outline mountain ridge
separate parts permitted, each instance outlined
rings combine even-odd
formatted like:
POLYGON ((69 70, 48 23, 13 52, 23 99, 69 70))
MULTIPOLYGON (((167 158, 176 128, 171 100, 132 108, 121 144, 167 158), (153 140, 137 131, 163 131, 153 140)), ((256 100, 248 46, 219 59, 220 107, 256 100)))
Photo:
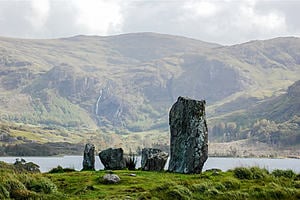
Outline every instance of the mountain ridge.
POLYGON ((295 81, 300 71, 300 62, 298 58, 300 39, 287 37, 260 41, 254 41, 237 45, 223 46, 178 36, 150 33, 136 33, 112 36, 76 36, 69 38, 33 40, 29 39, 7 39, 0 37, 0 97, 1 104, 0 109, 3 120, 49 125, 54 124, 58 126, 100 128, 111 130, 124 134, 131 132, 158 130, 166 131, 167 125, 167 114, 169 108, 178 96, 188 96, 199 99, 206 99, 208 103, 209 117, 223 119, 222 116, 245 108, 244 101, 255 104, 262 99, 276 95, 285 89, 295 81), (14 106, 23 110, 12 109, 12 102, 22 102, 14 106), (268 49, 276 49, 270 53, 268 49))

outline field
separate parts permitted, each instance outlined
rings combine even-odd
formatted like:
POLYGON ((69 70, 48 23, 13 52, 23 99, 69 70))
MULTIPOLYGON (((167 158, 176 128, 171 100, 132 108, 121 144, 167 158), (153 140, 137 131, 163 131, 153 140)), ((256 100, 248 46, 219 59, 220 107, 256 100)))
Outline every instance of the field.
POLYGON ((2 178, 0 182, 0 198, 29 199, 129 199, 170 199, 174 200, 178 199, 287 199, 291 200, 300 198, 300 174, 296 174, 290 170, 275 170, 271 173, 266 170, 255 167, 249 168, 238 168, 225 172, 220 171, 216 169, 204 172, 201 174, 178 174, 166 172, 149 172, 137 170, 132 171, 126 170, 119 170, 110 172, 118 175, 122 180, 116 184, 108 184, 104 182, 102 178, 109 171, 73 171, 69 169, 67 173, 57 169, 57 173, 30 173, 23 171, 17 170, 15 166, 1 163, 0 174, 2 178))

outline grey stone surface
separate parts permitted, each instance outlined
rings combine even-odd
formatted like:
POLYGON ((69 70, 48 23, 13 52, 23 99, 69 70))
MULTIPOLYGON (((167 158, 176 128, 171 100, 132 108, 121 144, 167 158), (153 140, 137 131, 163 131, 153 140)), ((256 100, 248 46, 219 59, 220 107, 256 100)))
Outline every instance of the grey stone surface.
POLYGON ((206 121, 205 108, 205 100, 199 101, 184 97, 178 97, 177 101, 172 107, 169 114, 169 122, 171 135, 170 148, 170 159, 169 166, 168 170, 172 172, 185 173, 201 173, 204 164, 208 157, 208 133, 206 121))
POLYGON ((103 176, 103 181, 106 183, 114 184, 120 182, 121 179, 120 179, 118 175, 114 174, 107 174, 103 176))
POLYGON ((142 170, 149 171, 160 171, 164 170, 164 167, 167 161, 168 157, 168 153, 164 152, 163 153, 160 149, 148 148, 144 148, 142 151, 141 166, 142 170))
POLYGON ((85 145, 83 160, 83 169, 81 170, 95 170, 95 146, 92 144, 89 143, 85 145))
POLYGON ((101 161, 105 168, 105 169, 112 170, 118 170, 123 169, 126 167, 125 160, 123 156, 123 149, 121 148, 114 149, 110 148, 105 150, 104 150, 99 153, 99 157, 101 161))

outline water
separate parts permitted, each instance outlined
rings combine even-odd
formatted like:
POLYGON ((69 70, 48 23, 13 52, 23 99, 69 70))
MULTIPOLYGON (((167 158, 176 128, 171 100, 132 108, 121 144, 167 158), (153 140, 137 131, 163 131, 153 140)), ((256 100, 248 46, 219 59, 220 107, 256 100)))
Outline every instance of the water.
MULTIPOLYGON (((221 171, 226 171, 233 168, 238 167, 247 167, 256 166, 267 169, 271 171, 275 169, 291 169, 297 173, 300 173, 300 159, 292 159, 288 158, 284 159, 279 159, 257 158, 228 158, 214 157, 210 157, 206 162, 203 168, 204 171, 208 169, 217 168, 223 170, 221 171)), ((59 165, 65 168, 72 168, 77 170, 81 170, 82 166, 83 156, 64 156, 62 157, 22 157, 22 158, 28 162, 33 162, 39 165, 41 172, 46 172, 59 165)), ((16 159, 21 157, 0 157, 0 161, 4 161, 10 163, 14 163, 16 159)), ((100 161, 99 157, 95 157, 95 166, 96 170, 105 169, 100 161)), ((137 167, 140 167, 140 157, 138 157, 137 167)), ((168 164, 167 162, 166 169, 167 169, 168 164)))

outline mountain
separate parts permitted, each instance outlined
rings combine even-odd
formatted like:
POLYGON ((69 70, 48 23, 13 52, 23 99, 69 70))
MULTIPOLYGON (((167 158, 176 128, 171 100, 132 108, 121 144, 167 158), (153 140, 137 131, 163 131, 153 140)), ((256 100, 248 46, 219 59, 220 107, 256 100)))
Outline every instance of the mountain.
POLYGON ((280 147, 289 148, 294 147, 299 149, 300 141, 300 113, 299 115, 300 107, 300 80, 288 87, 287 92, 277 96, 270 97, 250 106, 246 109, 231 113, 221 122, 215 124, 211 129, 212 139, 219 141, 227 141, 225 142, 247 139, 255 143, 260 142, 267 144, 278 149, 280 147))
POLYGON ((266 118, 272 120, 276 122, 282 122, 290 120, 293 116, 300 116, 299 112, 300 110, 300 80, 295 82, 295 83, 288 87, 287 92, 279 96, 264 100, 263 102, 253 107, 253 109, 249 112, 255 118, 266 118))
MULTIPOLYGON (((114 132, 121 134, 136 132, 152 131, 167 132, 168 128, 168 111, 179 95, 199 99, 205 99, 208 105, 207 112, 211 126, 221 121, 230 120, 233 113, 243 112, 249 108, 269 98, 274 98, 284 93, 287 87, 299 79, 300 69, 300 39, 295 37, 277 38, 269 40, 255 41, 229 46, 224 46, 183 37, 152 33, 134 33, 130 34, 103 37, 97 36, 77 36, 69 38, 39 40, 0 38, 0 106, 1 120, 26 123, 36 125, 63 127, 81 130, 94 130, 99 128, 104 132, 114 132)), ((274 113, 275 118, 280 113, 274 113)))

